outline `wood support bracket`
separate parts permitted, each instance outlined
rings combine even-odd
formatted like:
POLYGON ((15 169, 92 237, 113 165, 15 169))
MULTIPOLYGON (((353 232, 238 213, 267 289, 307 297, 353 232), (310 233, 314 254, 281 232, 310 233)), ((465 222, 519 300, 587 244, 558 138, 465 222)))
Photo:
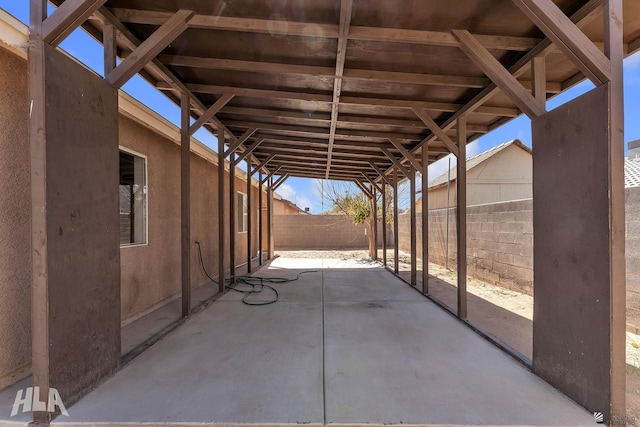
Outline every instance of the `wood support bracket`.
POLYGON ((238 155, 237 162, 243 161, 246 157, 250 155, 257 147, 265 141, 265 138, 261 138, 257 140, 251 145, 242 153, 238 155))
POLYGON ((458 155, 458 150, 456 145, 440 126, 423 110, 415 108, 413 110, 415 114, 416 114, 438 139, 444 143, 450 151, 452 153, 457 157, 458 155))
POLYGON ((369 162, 371 166, 379 175, 381 179, 385 181, 388 185, 392 185, 392 183, 390 179, 388 179, 384 171, 383 171, 372 161, 369 162))
POLYGON ((226 105, 235 95, 229 94, 224 94, 195 121, 193 125, 191 125, 189 131, 192 136, 200 127, 201 127, 214 117, 216 113, 226 105))
POLYGON ((410 173, 394 155, 387 149, 385 148, 381 148, 384 153, 393 163, 400 171, 405 177, 410 178, 410 173))
POLYGON ((42 31, 44 41, 54 47, 58 45, 70 34, 81 25, 97 10, 106 3, 106 0, 65 0, 55 11, 54 13, 43 22, 42 31))
POLYGON ((546 113, 545 105, 534 97, 530 92, 526 90, 518 80, 469 32, 465 30, 453 30, 452 33, 458 40, 460 44, 460 48, 515 104, 526 114, 532 119, 540 116, 546 113))
POLYGON ((224 156, 225 158, 232 154, 246 141, 257 131, 257 128, 249 128, 245 133, 234 142, 228 146, 230 147, 225 151, 224 156))
POLYGON ((187 29, 189 21, 194 15, 194 11, 184 10, 179 10, 133 51, 119 66, 106 76, 106 80, 114 87, 119 89, 132 77, 151 61, 164 49, 182 33, 187 29))
POLYGON ((266 167, 266 165, 270 162, 277 156, 276 154, 272 154, 266 159, 261 162, 251 171, 251 175, 253 175, 257 172, 266 167))
POLYGON ((361 190, 364 193, 367 198, 372 199, 373 197, 372 192, 367 189, 362 182, 359 181, 355 179, 353 181, 361 190))
POLYGON ((264 177, 262 182, 260 183, 263 184, 264 184, 273 176, 284 166, 281 165, 279 166, 264 177))
POLYGON ((399 140, 390 137, 390 141, 394 146, 402 155, 406 159, 407 159, 416 170, 421 170, 422 166, 419 160, 405 148, 399 140))
POLYGON ((289 178, 290 174, 286 174, 281 176, 273 183, 272 188, 273 191, 277 190, 277 188, 281 185, 289 178))
POLYGON ((612 71, 611 62, 579 28, 551 0, 512 0, 561 51, 597 86, 611 81, 612 71))
POLYGON ((361 172, 361 173, 366 180, 370 183, 372 187, 376 189, 378 192, 382 192, 382 188, 373 180, 367 175, 363 172, 361 172))

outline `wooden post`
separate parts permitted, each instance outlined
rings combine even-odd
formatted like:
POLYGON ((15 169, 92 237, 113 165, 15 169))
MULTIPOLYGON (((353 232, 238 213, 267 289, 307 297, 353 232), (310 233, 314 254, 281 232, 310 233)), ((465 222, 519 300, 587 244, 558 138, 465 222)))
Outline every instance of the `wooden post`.
POLYGON ((103 31, 104 61, 104 75, 107 75, 116 68, 117 49, 117 45, 116 30, 114 26, 110 24, 105 24, 103 31))
POLYGON ((258 221, 258 243, 259 261, 259 265, 262 266, 264 262, 263 259, 263 230, 264 232, 263 223, 263 191, 262 176, 262 172, 260 169, 258 177, 258 192, 259 198, 258 221))
POLYGON ((394 271, 397 275, 399 272, 399 240, 398 231, 399 227, 398 208, 398 183, 399 173, 396 167, 394 167, 393 172, 393 190, 394 194, 393 198, 394 208, 394 219, 393 217, 394 225, 394 271))
POLYGON ((466 117, 462 116, 457 120, 457 136, 458 148, 457 171, 456 186, 457 184, 457 207, 456 211, 457 243, 457 250, 458 254, 457 259, 457 314, 460 319, 467 319, 467 267, 466 210, 466 144, 467 140, 466 133, 466 117))
POLYGON ((225 169, 224 150, 225 152, 224 141, 225 137, 224 130, 220 130, 218 137, 218 232, 219 236, 218 243, 218 285, 220 293, 224 293, 226 289, 225 282, 225 268, 224 264, 225 260, 224 254, 226 245, 225 244, 225 222, 224 218, 226 209, 224 201, 225 195, 225 169))
POLYGON ((229 223, 229 231, 230 235, 229 246, 230 254, 229 252, 230 265, 230 284, 235 283, 235 245, 237 232, 236 213, 236 201, 235 178, 235 171, 236 165, 234 152, 231 152, 229 159, 229 216, 230 214, 229 223))
POLYGON ((186 93, 182 93, 181 98, 181 257, 182 279, 182 317, 189 317, 191 306, 191 283, 190 260, 191 239, 190 230, 190 134, 189 129, 190 123, 190 98, 186 93))
POLYGON ((269 178, 268 186, 267 191, 267 232, 268 258, 273 259, 274 254, 273 229, 272 225, 273 223, 273 193, 272 184, 273 178, 269 178))
POLYGON ((383 258, 383 264, 386 268, 387 264, 387 230, 386 215, 387 211, 386 206, 387 197, 386 194, 386 183, 384 178, 381 183, 382 187, 382 236, 383 258))
POLYGON ((626 313, 625 224, 624 160, 624 107, 623 66, 624 51, 623 40, 623 0, 605 0, 604 7, 605 56, 611 61, 612 79, 610 86, 610 120, 611 136, 609 148, 610 156, 610 211, 611 247, 610 251, 611 291, 611 339, 611 377, 610 420, 604 419, 612 425, 626 425, 626 365, 625 361, 626 347, 626 313))
POLYGON ((410 282, 412 286, 417 286, 417 242, 416 205, 416 169, 411 165, 409 165, 409 169, 410 175, 409 179, 410 185, 410 247, 411 252, 410 256, 411 268, 410 282))
MULTIPOLYGON (((32 323, 32 364, 33 386, 39 387, 40 391, 39 401, 47 402, 49 391, 49 320, 47 218, 46 142, 45 133, 45 62, 44 43, 42 39, 42 24, 47 15, 47 0, 30 0, 30 43, 28 55, 29 85, 29 96, 33 101, 29 123, 31 186, 32 207, 31 212, 31 233, 32 323)), ((34 422, 48 425, 51 415, 45 411, 34 411, 33 416, 34 422)))
POLYGON ((252 189, 251 166, 252 168, 251 162, 248 157, 245 159, 247 166, 247 232, 247 274, 250 274, 252 270, 252 235, 253 237, 252 228, 252 204, 251 197, 252 189))
POLYGON ((373 244, 374 245, 373 250, 373 260, 378 260, 378 228, 377 223, 378 225, 377 202, 377 188, 373 185, 371 186, 372 196, 371 202, 372 210, 372 220, 373 224, 372 228, 373 244))
POLYGON ((429 163, 428 158, 428 146, 426 143, 422 148, 422 204, 422 257, 422 293, 429 295, 429 235, 428 212, 428 167, 429 163))

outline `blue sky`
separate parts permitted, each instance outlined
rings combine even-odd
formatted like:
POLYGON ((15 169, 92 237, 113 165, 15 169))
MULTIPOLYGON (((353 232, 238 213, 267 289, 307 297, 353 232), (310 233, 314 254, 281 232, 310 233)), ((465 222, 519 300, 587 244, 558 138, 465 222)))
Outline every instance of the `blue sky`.
MULTIPOLYGON (((625 90, 625 154, 627 150, 627 142, 640 138, 640 51, 626 59, 624 64, 625 90)), ((520 116, 468 145, 467 152, 468 156, 476 155, 504 142, 517 138, 531 148, 531 133, 530 122, 526 116, 520 116)), ((147 105, 175 124, 179 126, 180 114, 179 107, 137 75, 123 87, 126 92, 147 105)), ((62 43, 61 47, 99 74, 103 74, 103 53, 101 45, 81 30, 77 30, 62 43)), ((280 195, 304 208, 309 207, 312 213, 319 213, 322 208, 321 198, 313 181, 308 179, 290 178, 277 191, 280 195)), ((28 24, 29 14, 29 2, 25 0, 0 0, 0 7, 23 22, 28 24)), ((550 110, 584 93, 593 87, 589 81, 580 84, 548 101, 546 109, 550 110)), ((432 179, 445 172, 449 163, 448 156, 430 166, 429 175, 432 179)), ((206 130, 202 129, 195 134, 198 139, 215 150, 217 147, 216 138, 206 130)), ((455 158, 451 158, 451 165, 455 164, 455 158)))

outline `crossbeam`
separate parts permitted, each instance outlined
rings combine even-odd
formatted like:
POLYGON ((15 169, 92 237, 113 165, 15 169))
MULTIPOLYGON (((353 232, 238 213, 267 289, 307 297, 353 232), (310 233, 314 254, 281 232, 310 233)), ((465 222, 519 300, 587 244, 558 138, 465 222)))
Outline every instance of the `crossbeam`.
POLYGON ((106 76, 106 80, 115 88, 120 88, 182 33, 187 29, 189 20, 193 17, 194 12, 187 10, 179 10, 174 14, 163 24, 117 67, 110 73, 106 76))
POLYGON ((440 126, 429 116, 426 112, 419 109, 413 109, 414 112, 423 122, 431 131, 433 135, 446 145, 449 150, 457 157, 458 155, 458 149, 456 145, 440 126))
POLYGON ((65 0, 42 24, 43 40, 54 47, 58 45, 70 34, 81 25, 97 10, 106 3, 106 0, 65 0))
POLYGON ((512 0, 514 4, 520 8, 553 43, 597 86, 611 81, 611 62, 571 20, 551 0, 512 0))
POLYGON ((471 33, 465 30, 453 30, 452 32, 459 41, 461 50, 508 96, 529 118, 533 119, 542 115, 547 112, 543 100, 537 99, 519 83, 519 81, 486 49, 482 45, 471 33))
POLYGON ((400 171, 405 177, 410 178, 410 173, 394 155, 388 150, 383 148, 382 150, 384 153, 400 171))
POLYGON ((221 110, 235 95, 229 94, 223 94, 220 98, 199 117, 190 127, 189 131, 192 136, 199 128, 200 128, 215 116, 215 114, 221 110))

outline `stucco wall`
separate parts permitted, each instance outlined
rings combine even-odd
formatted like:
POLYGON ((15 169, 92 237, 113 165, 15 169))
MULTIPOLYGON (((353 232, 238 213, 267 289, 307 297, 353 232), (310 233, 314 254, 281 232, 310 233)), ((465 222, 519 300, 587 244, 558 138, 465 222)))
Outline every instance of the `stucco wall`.
MULTIPOLYGON (((0 179, 2 183, 2 196, 0 200, 0 389, 29 374, 31 361, 31 307, 30 212, 31 208, 28 133, 28 105, 26 60, 0 47, 0 159, 0 179)), ((121 271, 121 320, 125 324, 180 293, 180 148, 176 143, 121 114, 119 122, 120 144, 122 148, 134 151, 147 157, 148 218, 148 244, 138 246, 122 247, 120 251, 121 271)), ((211 274, 217 274, 218 252, 218 211, 217 166, 192 152, 191 179, 191 203, 192 240, 199 240, 202 244, 206 265, 211 274)), ((194 243, 191 254, 192 287, 197 287, 205 282, 194 243)), ((253 239, 252 253, 258 252, 257 215, 258 204, 257 185, 254 181, 252 196, 253 239)), ((246 261, 247 233, 238 233, 236 237, 236 265, 246 261)), ((241 172, 236 175, 236 191, 246 193, 246 182, 241 172)), ((225 200, 228 205, 228 169, 226 175, 225 200)), ((229 236, 227 231, 224 250, 228 251, 229 236)), ((229 271, 229 256, 224 270, 229 271)), ((227 227, 229 223, 228 211, 225 215, 227 227)))
MULTIPOLYGON (((173 142, 129 119, 122 117, 120 123, 120 146, 132 150, 147 157, 148 244, 121 248, 122 278, 122 321, 127 323, 166 299, 179 293, 181 288, 180 203, 180 147, 173 142)), ((218 166, 192 153, 191 158, 191 225, 192 241, 200 240, 205 265, 209 273, 216 277, 218 270, 218 166)), ((196 244, 191 247, 191 263, 192 287, 197 287, 207 281, 199 262, 196 244)), ((247 262, 247 233, 236 232, 235 265, 247 262)), ((252 253, 257 252, 257 209, 258 203, 257 188, 254 184, 252 192, 252 222, 253 236, 252 253)), ((246 193, 246 181, 237 175, 235 181, 235 192, 246 193)), ((228 169, 225 178, 225 205, 229 200, 228 169)), ((225 248, 228 253, 229 230, 225 234, 225 248)), ((225 213, 225 226, 229 227, 229 210, 225 213)), ((229 257, 225 256, 225 271, 229 271, 229 257)))
POLYGON ((28 130, 27 73, 25 60, 19 58, 0 47, 0 120, 0 181, 3 185, 0 200, 0 389, 27 374, 30 368, 31 358, 31 330, 30 307, 31 303, 30 222, 30 186, 28 130))

